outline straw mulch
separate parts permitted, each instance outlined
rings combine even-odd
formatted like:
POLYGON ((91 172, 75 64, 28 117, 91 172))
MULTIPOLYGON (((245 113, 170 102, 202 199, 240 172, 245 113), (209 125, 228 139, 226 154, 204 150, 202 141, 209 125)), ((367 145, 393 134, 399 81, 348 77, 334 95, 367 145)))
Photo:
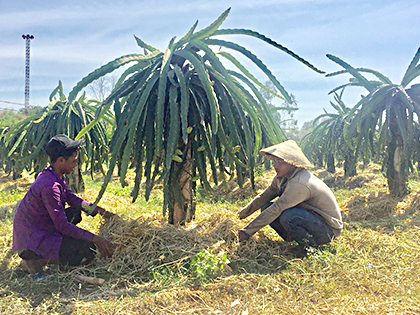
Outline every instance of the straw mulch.
POLYGON ((106 221, 100 228, 100 233, 112 241, 115 246, 115 251, 112 259, 100 267, 105 272, 110 273, 110 277, 118 279, 127 283, 138 282, 147 282, 153 280, 153 273, 162 271, 165 267, 175 270, 179 270, 179 276, 183 276, 180 269, 188 267, 192 257, 201 251, 207 250, 216 255, 220 259, 225 252, 230 262, 223 270, 224 276, 250 267, 259 272, 271 272, 284 267, 284 255, 292 255, 288 251, 289 246, 279 238, 264 231, 257 233, 252 240, 245 244, 239 244, 236 231, 245 224, 239 221, 233 213, 227 209, 216 209, 214 214, 193 222, 184 227, 178 227, 168 224, 161 218, 152 215, 139 217, 135 219, 125 219, 121 217, 116 217, 106 221))
MULTIPOLYGON (((130 198, 106 193, 101 201, 101 205, 120 215, 109 220, 86 219, 81 224, 101 223, 96 230, 90 225, 85 227, 110 239, 115 244, 115 253, 111 259, 97 258, 91 265, 61 271, 52 266, 47 270, 45 281, 38 284, 17 275, 16 263, 10 253, 3 253, 4 260, 12 259, 4 268, 3 278, 8 287, 1 292, 10 302, 7 310, 32 309, 38 305, 37 313, 118 314, 332 314, 412 314, 420 311, 413 302, 407 304, 401 303, 394 296, 404 297, 407 291, 417 279, 412 280, 408 277, 418 265, 417 244, 406 245, 397 237, 370 230, 346 230, 332 245, 331 250, 314 252, 312 257, 304 260, 296 259, 293 245, 286 243, 269 227, 263 229, 244 244, 238 242, 237 231, 254 217, 241 221, 235 216, 240 205, 220 202, 199 205, 196 219, 184 227, 170 226, 158 211, 142 211, 137 203, 133 205, 130 198), (204 250, 214 253, 220 260, 225 252, 229 261, 222 271, 222 276, 205 283, 197 283, 190 269, 192 258, 204 250), (76 274, 106 279, 102 287, 76 281, 76 274), (410 262, 400 267, 401 255, 407 255, 403 262, 410 262), (387 257, 380 268, 375 265, 382 263, 381 257, 387 257), (19 306, 16 301, 27 304, 19 306), (16 298, 17 293, 25 298, 16 298), (387 280, 392 285, 384 285, 387 280), (163 281, 166 274, 168 282, 163 281), (401 293, 393 293, 394 289, 401 293), (206 207, 212 207, 210 212, 206 207)), ((366 220, 392 216, 401 213, 419 213, 420 194, 414 193, 399 201, 391 199, 387 194, 380 192, 374 194, 353 197, 340 205, 351 220, 366 220)), ((215 188, 215 196, 230 198, 251 198, 271 183, 273 172, 257 180, 257 190, 253 191, 247 183, 240 189, 232 180, 232 191, 220 186, 215 188)), ((97 191, 89 189, 81 196, 88 200, 94 200, 97 191)), ((10 250, 11 231, 6 231, 4 250, 10 250)), ((383 185, 372 180, 363 185, 383 185)), ((0 303, 0 314, 5 310, 0 303)))
POLYGON ((110 259, 98 258, 92 263, 84 267, 77 267, 61 272, 52 267, 51 272, 47 272, 47 276, 52 282, 57 272, 62 297, 65 301, 75 295, 86 301, 93 301, 98 299, 126 296, 136 296, 141 292, 157 292, 178 287, 200 288, 211 279, 200 279, 192 272, 191 263, 193 257, 205 250, 212 254, 216 255, 220 261, 225 253, 228 259, 221 269, 221 275, 223 279, 248 273, 269 274, 285 269, 289 261, 295 257, 295 247, 287 243, 270 231, 265 229, 257 233, 251 240, 244 244, 238 243, 237 230, 245 224, 236 219, 234 213, 225 208, 221 208, 211 215, 195 221, 184 227, 178 227, 168 224, 160 216, 150 215, 142 215, 134 219, 115 217, 105 221, 100 227, 99 233, 112 241, 115 246, 114 256, 110 259), (78 275, 100 278, 106 281, 101 287, 89 284, 79 285, 80 281, 76 280, 78 275))
MULTIPOLYGON (((347 182, 361 181, 359 178, 363 178, 361 186, 367 188, 370 193, 366 194, 356 194, 347 200, 340 204, 340 206, 343 210, 344 219, 348 221, 363 221, 385 219, 395 216, 403 216, 407 217, 411 220, 415 218, 415 214, 419 212, 420 204, 420 193, 413 191, 401 199, 393 197, 389 193, 384 191, 387 186, 385 179, 378 176, 370 176, 357 176, 353 178, 349 178, 347 182), (414 215, 413 217, 409 217, 410 215, 414 215)), ((373 171, 378 170, 373 167, 373 171)))
POLYGON ((393 214, 398 201, 389 195, 382 192, 376 194, 372 193, 367 196, 354 196, 343 205, 347 211, 346 213, 350 221, 358 221, 371 220, 377 218, 383 218, 389 216, 393 214))
POLYGON ((15 180, 11 181, 10 176, 4 176, 4 175, 1 170, 0 175, 0 191, 9 191, 17 189, 19 189, 23 190, 28 189, 31 184, 34 180, 34 175, 30 175, 26 173, 22 173, 21 177, 15 180))

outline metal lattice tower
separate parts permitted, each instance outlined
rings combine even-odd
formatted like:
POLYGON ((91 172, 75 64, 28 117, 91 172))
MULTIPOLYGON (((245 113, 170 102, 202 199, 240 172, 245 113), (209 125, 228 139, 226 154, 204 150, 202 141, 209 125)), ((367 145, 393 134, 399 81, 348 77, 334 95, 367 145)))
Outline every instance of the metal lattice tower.
POLYGON ((25 72, 25 107, 26 109, 29 105, 29 100, 30 80, 30 40, 35 38, 34 37, 33 35, 26 34, 28 35, 23 34, 25 35, 22 35, 22 38, 26 40, 26 53, 25 72))

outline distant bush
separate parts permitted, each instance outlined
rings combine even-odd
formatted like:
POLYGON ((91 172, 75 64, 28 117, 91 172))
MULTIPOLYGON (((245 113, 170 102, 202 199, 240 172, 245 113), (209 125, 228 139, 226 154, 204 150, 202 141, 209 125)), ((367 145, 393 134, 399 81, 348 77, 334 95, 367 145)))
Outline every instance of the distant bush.
POLYGON ((15 112, 12 110, 0 110, 0 127, 8 127, 12 126, 21 120, 25 118, 25 114, 21 112, 15 112))

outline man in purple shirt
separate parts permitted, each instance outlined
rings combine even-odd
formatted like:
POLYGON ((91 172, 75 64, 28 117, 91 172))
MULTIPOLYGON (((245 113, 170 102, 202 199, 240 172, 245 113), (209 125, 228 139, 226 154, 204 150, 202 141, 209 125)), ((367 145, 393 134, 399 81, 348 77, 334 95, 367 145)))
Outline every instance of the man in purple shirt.
POLYGON ((75 141, 64 135, 56 135, 46 145, 46 152, 49 156, 51 164, 39 174, 20 203, 15 213, 13 225, 13 245, 12 250, 17 251, 26 264, 30 273, 42 273, 43 267, 49 263, 58 263, 62 265, 70 265, 74 266, 89 263, 94 257, 96 248, 104 257, 109 257, 113 254, 111 242, 75 225, 81 221, 81 210, 94 217, 98 212, 107 219, 115 214, 98 207, 92 208, 92 204, 75 195, 68 187, 64 180, 64 175, 72 172, 77 163, 78 153, 82 140, 75 141), (66 203, 71 206, 65 209, 66 203))

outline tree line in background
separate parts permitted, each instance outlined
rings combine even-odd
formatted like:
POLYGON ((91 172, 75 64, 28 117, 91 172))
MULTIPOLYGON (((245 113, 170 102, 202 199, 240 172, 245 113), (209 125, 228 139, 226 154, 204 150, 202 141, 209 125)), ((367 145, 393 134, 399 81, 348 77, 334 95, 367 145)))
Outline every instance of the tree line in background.
POLYGON ((393 84, 388 78, 376 71, 364 68, 354 68, 336 56, 326 55, 345 69, 326 76, 351 74, 350 82, 332 90, 334 114, 326 112, 299 130, 292 113, 298 109, 296 98, 289 94, 262 61, 248 49, 234 42, 225 40, 229 35, 251 36, 286 53, 318 73, 324 73, 283 46, 255 31, 243 29, 219 29, 229 12, 229 8, 214 22, 202 30, 196 31, 197 21, 179 41, 174 37, 163 52, 134 37, 144 53, 124 55, 93 71, 76 84, 66 98, 60 81, 51 94, 49 105, 23 117, 16 113, 16 122, 1 127, 0 160, 6 172, 18 175, 24 170, 36 173, 49 163, 43 149, 48 140, 56 134, 63 133, 73 138, 84 138, 84 143, 78 168, 69 182, 76 192, 84 188, 81 172, 103 172, 104 182, 96 201, 98 203, 116 169, 122 186, 127 185, 126 174, 130 168, 135 174, 132 196, 135 202, 143 182, 146 200, 156 183, 163 184, 164 203, 163 214, 168 214, 169 223, 182 223, 191 219, 195 211, 194 196, 198 182, 204 189, 211 190, 210 179, 215 185, 234 179, 241 185, 249 177, 253 186, 255 168, 266 161, 257 153, 261 148, 291 138, 301 142, 304 151, 317 166, 326 166, 333 173, 337 161, 344 161, 345 176, 356 175, 356 163, 360 160, 368 161, 374 158, 382 164, 387 177, 391 195, 400 196, 407 194, 407 175, 418 161, 419 139, 420 129, 418 123, 420 108, 419 85, 410 85, 419 75, 419 51, 408 67, 401 84, 393 84), (342 100, 345 89, 351 86, 365 87, 367 94, 353 107, 346 106, 342 100), (267 80, 263 85, 243 64, 243 58, 251 61, 266 76, 267 80), (88 99, 83 89, 91 89, 96 99, 88 99), (118 80, 114 80, 116 70, 124 68, 118 80), (227 60, 234 68, 227 69, 221 60, 227 60), (283 99, 282 106, 274 105, 273 99, 283 99), (366 74, 373 75, 374 79, 366 79, 366 74))

